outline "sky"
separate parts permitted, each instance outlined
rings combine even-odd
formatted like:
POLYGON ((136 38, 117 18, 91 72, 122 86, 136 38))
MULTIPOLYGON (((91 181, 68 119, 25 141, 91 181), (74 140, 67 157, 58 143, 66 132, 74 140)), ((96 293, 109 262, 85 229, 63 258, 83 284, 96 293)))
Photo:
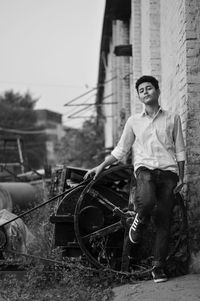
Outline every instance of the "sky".
MULTIPOLYGON (((90 106, 88 110, 72 115, 77 111, 87 107, 79 107, 63 106, 68 102, 93 89, 97 84, 100 46, 104 11, 105 5, 105 0, 0 0, 0 94, 2 95, 5 91, 12 90, 17 93, 24 94, 28 91, 34 99, 38 99, 35 109, 48 109, 63 114, 63 124, 67 126, 76 127, 80 127, 85 118, 69 118, 69 116, 73 117, 88 116, 95 114, 95 110, 94 106, 90 106)), ((73 102, 73 104, 81 104, 84 102, 93 103, 95 100, 95 92, 86 95, 73 102)))

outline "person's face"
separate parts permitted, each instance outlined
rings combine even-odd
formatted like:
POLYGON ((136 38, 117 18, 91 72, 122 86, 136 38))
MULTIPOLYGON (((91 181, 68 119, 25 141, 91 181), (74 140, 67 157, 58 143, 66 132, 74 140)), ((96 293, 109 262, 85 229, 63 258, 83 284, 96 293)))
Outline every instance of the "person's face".
POLYGON ((158 103, 158 99, 160 94, 160 90, 155 88, 150 82, 145 82, 141 84, 140 84, 138 88, 138 94, 140 101, 146 105, 152 105, 158 103))

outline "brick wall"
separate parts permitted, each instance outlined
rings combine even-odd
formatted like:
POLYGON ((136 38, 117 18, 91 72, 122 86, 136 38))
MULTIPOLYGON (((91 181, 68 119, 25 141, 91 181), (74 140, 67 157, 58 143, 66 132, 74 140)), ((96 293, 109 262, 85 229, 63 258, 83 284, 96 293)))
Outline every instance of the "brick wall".
MULTIPOLYGON (((160 0, 132 0, 132 11, 131 24, 132 26, 131 31, 133 50, 133 85, 141 75, 148 74, 154 75, 160 82, 161 78, 161 66, 160 43, 160 0)), ((132 112, 141 112, 142 106, 138 100, 138 97, 136 91, 134 91, 132 108, 132 112)))
POLYGON ((182 122, 187 154, 185 179, 187 184, 184 191, 188 206, 188 215, 190 246, 192 254, 192 259, 191 264, 193 268, 198 265, 200 270, 200 198, 200 89, 200 0, 131 0, 131 8, 130 33, 127 24, 121 20, 113 20, 112 35, 110 43, 110 49, 108 57, 108 64, 106 74, 106 80, 110 75, 118 77, 105 89, 105 93, 113 91, 112 101, 117 101, 118 105, 112 105, 112 127, 113 147, 117 143, 122 128, 120 112, 123 108, 127 120, 131 105, 131 113, 139 112, 141 108, 134 86, 138 77, 145 73, 151 74, 155 76, 160 80, 161 92, 161 96, 160 101, 162 106, 167 109, 180 114, 182 122), (113 52, 115 45, 128 44, 131 42, 132 46, 132 58, 120 57, 115 56, 113 52), (129 73, 129 67, 132 79, 130 90, 129 92, 129 81, 124 80, 125 76, 129 73), (131 98, 131 104, 127 103, 131 98))
POLYGON ((185 33, 185 8, 184 1, 180 0, 175 1, 171 0, 167 1, 161 0, 161 13, 160 11, 161 18, 161 63, 162 67, 161 72, 162 83, 161 104, 166 108, 173 111, 176 111, 181 114, 182 121, 184 122, 186 118, 185 113, 187 116, 187 106, 185 100, 186 91, 187 87, 186 85, 187 81, 186 74, 186 56, 185 33))
POLYGON ((150 38, 150 56, 151 74, 155 76, 159 81, 160 83, 161 79, 161 64, 160 43, 160 0, 150 0, 149 3, 150 3, 149 12, 149 18, 150 38))
POLYGON ((185 138, 187 154, 186 175, 187 187, 185 187, 185 194, 188 204, 188 214, 190 245, 191 251, 194 255, 200 248, 200 244, 199 240, 200 234, 200 161, 200 134, 199 130, 200 124, 200 2, 196 1, 178 0, 179 1, 167 0, 169 1, 161 0, 161 52, 162 70, 161 74, 162 80, 162 96, 161 101, 162 105, 171 110, 178 112, 181 116, 185 138))
POLYGON ((200 123, 200 2, 197 0, 186 1, 185 12, 186 10, 186 63, 187 85, 187 95, 186 99, 187 103, 187 115, 188 113, 186 139, 187 151, 187 157, 188 191, 187 196, 189 208, 188 212, 191 242, 191 248, 193 252, 193 269, 199 264, 199 272, 200 270, 200 198, 200 123))
MULTIPOLYGON (((200 143, 200 38, 200 0, 132 0, 131 33, 131 39, 133 47, 132 67, 133 73, 133 78, 132 89, 134 89, 134 85, 137 78, 143 74, 151 74, 157 77, 160 82, 161 92, 160 102, 163 107, 169 110, 179 113, 181 117, 187 153, 186 168, 186 177, 185 195, 188 205, 188 213, 190 245, 193 260, 191 262, 192 267, 197 266, 197 261, 200 270, 199 257, 200 251, 200 143)), ((135 90, 133 94, 132 114, 138 111, 137 106, 138 101, 135 90)))

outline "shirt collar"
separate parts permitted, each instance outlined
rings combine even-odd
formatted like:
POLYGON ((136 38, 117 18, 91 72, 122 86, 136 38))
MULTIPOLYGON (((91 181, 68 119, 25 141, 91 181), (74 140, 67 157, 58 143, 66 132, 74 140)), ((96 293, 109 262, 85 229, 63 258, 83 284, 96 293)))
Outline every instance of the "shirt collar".
MULTIPOLYGON (((141 114, 141 118, 142 117, 148 116, 147 112, 145 110, 145 108, 144 108, 141 114)), ((160 105, 157 113, 156 116, 160 113, 164 112, 163 111, 162 107, 160 105)))

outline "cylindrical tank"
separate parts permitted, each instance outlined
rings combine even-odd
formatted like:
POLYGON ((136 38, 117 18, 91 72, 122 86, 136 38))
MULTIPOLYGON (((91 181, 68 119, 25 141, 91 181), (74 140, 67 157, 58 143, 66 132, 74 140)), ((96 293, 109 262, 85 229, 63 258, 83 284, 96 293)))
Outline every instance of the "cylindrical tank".
POLYGON ((0 183, 0 210, 2 209, 6 209, 10 211, 12 211, 13 207, 17 206, 18 208, 23 209, 29 207, 35 203, 37 196, 37 192, 36 190, 31 184, 22 182, 4 182, 0 183))

